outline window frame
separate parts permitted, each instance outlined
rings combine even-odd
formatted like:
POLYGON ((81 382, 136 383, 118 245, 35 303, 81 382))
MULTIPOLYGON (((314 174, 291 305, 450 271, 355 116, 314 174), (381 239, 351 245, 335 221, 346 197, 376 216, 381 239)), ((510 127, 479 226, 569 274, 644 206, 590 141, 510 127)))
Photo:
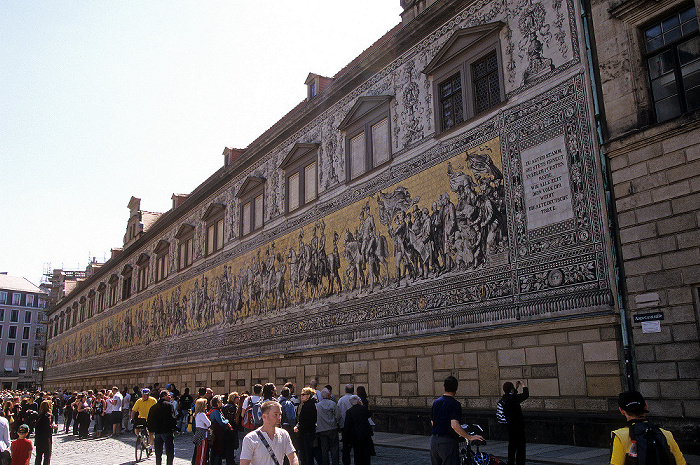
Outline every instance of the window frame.
POLYGON ((15 343, 13 342, 8 342, 6 345, 6 356, 14 356, 15 354, 15 343))
POLYGON ((13 309, 11 310, 10 319, 10 323, 15 323, 19 322, 19 310, 15 309, 13 309))
POLYGON ((315 202, 318 197, 319 171, 318 150, 319 144, 308 144, 296 143, 280 165, 280 169, 284 171, 285 193, 285 210, 287 214, 292 213, 315 202), (292 208, 290 192, 290 179, 296 175, 298 175, 297 205, 292 208), (307 168, 314 164, 313 193, 311 198, 307 199, 306 192, 309 185, 307 177, 307 168))
POLYGON ((116 274, 112 274, 108 282, 109 288, 108 307, 114 307, 118 302, 119 292, 118 294, 119 286, 119 276, 116 274))
POLYGON ((27 326, 25 326, 23 327, 22 340, 29 340, 31 336, 30 329, 31 331, 31 327, 27 326))
POLYGON ((266 179, 262 177, 250 176, 246 180, 235 196, 239 199, 238 212, 239 210, 239 219, 238 223, 239 231, 239 237, 245 237, 256 233, 263 229, 265 224, 265 193, 266 179), (244 215, 246 205, 250 205, 248 213, 249 226, 249 230, 245 231, 244 215), (258 215, 258 211, 257 199, 260 198, 261 207, 259 226, 255 221, 258 215))
POLYGON ((453 35, 443 46, 423 71, 431 79, 431 83, 433 96, 435 131, 436 136, 450 132, 468 123, 473 119, 489 113, 502 106, 506 101, 503 58, 500 40, 500 31, 506 25, 502 22, 498 21, 492 23, 458 30, 453 35), (499 101, 485 109, 477 113, 474 88, 474 65, 494 54, 496 55, 499 91, 499 101), (443 84, 458 75, 460 79, 462 98, 462 110, 463 120, 455 123, 449 127, 445 127, 440 89, 443 84))
POLYGON ((697 6, 687 4, 683 7, 673 10, 673 15, 667 12, 655 16, 653 20, 646 22, 638 28, 640 40, 640 49, 642 57, 646 83, 648 87, 647 94, 655 123, 662 123, 699 109, 699 108, 688 110, 687 94, 682 75, 682 66, 679 59, 678 47, 700 36, 700 20, 697 15, 697 6), (662 120, 659 117, 652 82, 650 66, 650 60, 654 57, 661 55, 669 51, 673 54, 673 68, 674 82, 676 86, 676 101, 679 105, 679 113, 662 120), (651 51, 647 51, 646 33, 649 29, 685 12, 691 8, 695 9, 695 18, 698 28, 686 35, 682 35, 674 40, 651 51))
POLYGON ((17 292, 13 292, 12 297, 12 304, 13 306, 17 306, 21 305, 21 294, 17 292))
POLYGON ((36 297, 32 294, 26 294, 25 299, 25 306, 28 307, 34 307, 34 297, 36 297))
POLYGON ((8 295, 7 291, 0 291, 0 304, 4 305, 7 304, 7 295, 8 295))
POLYGON ((96 311, 98 314, 105 310, 109 301, 107 290, 107 283, 101 282, 97 288, 97 306, 96 311))
POLYGON ((169 261, 170 243, 164 240, 160 240, 153 251, 156 258, 154 274, 154 282, 157 283, 167 278, 169 274, 169 261))
POLYGON ((184 270, 193 264, 194 260, 194 239, 195 227, 189 224, 182 224, 179 229, 175 237, 178 241, 178 271, 184 270))
POLYGON ((18 327, 17 325, 10 325, 8 329, 8 339, 17 339, 17 335, 18 327))
POLYGON ((391 105, 393 96, 387 95, 380 96, 365 96, 359 98, 338 127, 344 133, 346 180, 350 182, 359 179, 372 172, 390 163, 393 159, 393 155, 391 105), (375 160, 374 141, 372 129, 384 120, 387 121, 387 148, 386 160, 375 160), (360 173, 353 174, 353 140, 362 135, 364 158, 364 166, 360 173))
POLYGON ((136 262, 137 272, 136 289, 136 293, 142 292, 148 288, 149 280, 150 257, 147 253, 142 253, 136 262))
POLYGON ((224 222, 226 210, 225 205, 218 203, 212 203, 207 209, 203 217, 205 235, 204 239, 205 243, 205 256, 209 256, 223 249, 225 242, 225 237, 224 222))

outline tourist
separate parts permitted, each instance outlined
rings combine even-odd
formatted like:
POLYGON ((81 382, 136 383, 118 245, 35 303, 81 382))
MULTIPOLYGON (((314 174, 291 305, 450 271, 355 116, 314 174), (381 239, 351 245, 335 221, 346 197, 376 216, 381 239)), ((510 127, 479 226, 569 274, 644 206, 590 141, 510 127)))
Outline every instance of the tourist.
POLYGON ((237 418, 237 412, 238 408, 237 404, 239 396, 237 392, 231 392, 228 397, 226 405, 225 404, 221 410, 222 415, 229 423, 230 428, 224 429, 223 444, 223 455, 226 460, 227 465, 235 465, 235 450, 239 447, 238 431, 239 427, 236 422, 237 418))
POLYGON ((299 454, 301 465, 313 465, 314 457, 314 442, 316 429, 317 413, 315 405, 316 401, 314 397, 316 391, 311 387, 304 387, 301 392, 301 400, 302 402, 294 431, 299 435, 299 439, 300 449, 299 454))
POLYGON ((147 427, 154 437, 154 442, 156 465, 161 465, 163 449, 165 447, 167 465, 173 465, 174 457, 174 439, 173 432, 176 427, 176 422, 175 411, 170 403, 171 393, 165 390, 160 392, 158 402, 150 408, 147 417, 147 427))
POLYGON ((87 402, 87 398, 86 394, 82 393, 78 395, 77 408, 77 416, 76 421, 78 425, 78 435, 79 439, 87 439, 89 430, 90 420, 90 408, 87 402))
POLYGON ((316 404, 317 418, 316 436, 321 452, 321 461, 322 465, 339 465, 339 442, 338 431, 340 427, 340 422, 341 416, 337 404, 331 400, 331 392, 325 387, 321 392, 322 400, 316 404))
POLYGON ((276 426, 280 424, 282 415, 280 403, 274 401, 267 401, 261 406, 263 422, 262 426, 256 430, 247 434, 243 441, 240 459, 240 465, 256 465, 273 463, 282 464, 285 458, 292 465, 298 465, 297 455, 288 433, 283 429, 276 426))
POLYGON ((50 463, 52 448, 52 439, 53 431, 59 427, 54 423, 54 418, 51 412, 53 404, 51 400, 44 400, 39 407, 39 415, 36 423, 35 432, 35 438, 34 447, 36 452, 35 465, 49 465, 50 463))
POLYGON ((29 465, 29 462, 33 447, 31 441, 27 437, 29 434, 29 425, 23 424, 18 427, 18 439, 13 440, 10 447, 11 461, 12 465, 29 465))
POLYGON ((529 390, 523 381, 518 380, 515 385, 511 382, 505 382, 503 386, 504 394, 502 398, 503 409, 508 433, 508 465, 524 465, 526 462, 526 443, 524 418, 520 404, 529 397, 529 390), (521 385, 524 391, 519 394, 517 390, 521 385))
POLYGON ((208 416, 211 421, 211 433, 213 437, 210 446, 210 465, 222 465, 224 446, 224 436, 231 428, 228 420, 224 418, 221 413, 222 403, 221 396, 216 395, 212 398, 211 402, 212 408, 209 412, 208 416))
POLYGON ((209 429, 211 422, 206 414, 207 402, 206 398, 203 397, 196 400, 194 414, 193 442, 195 445, 192 462, 193 465, 204 465, 208 463, 207 454, 208 456, 208 441, 207 441, 209 429))
MULTIPOLYGON (((338 406, 341 417, 340 424, 342 428, 344 426, 346 413, 352 406, 349 399, 354 395, 354 384, 346 384, 345 389, 345 393, 338 401, 338 406)), ((343 438, 342 453, 342 457, 343 465, 350 465, 351 461, 351 444, 343 438)))
POLYGON ((104 420, 106 405, 102 392, 98 391, 95 396, 92 406, 92 410, 94 422, 94 427, 93 429, 95 438, 99 438, 102 434, 104 426, 104 420))

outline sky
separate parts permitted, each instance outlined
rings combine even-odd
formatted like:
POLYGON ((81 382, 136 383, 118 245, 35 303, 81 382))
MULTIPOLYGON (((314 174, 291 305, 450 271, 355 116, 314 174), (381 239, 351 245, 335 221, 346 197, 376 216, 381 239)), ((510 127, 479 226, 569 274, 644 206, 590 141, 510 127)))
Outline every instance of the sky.
POLYGON ((306 97, 305 79, 310 72, 331 77, 400 21, 400 0, 271 0, 256 2, 237 0, 115 0, 110 2, 87 0, 0 0, 0 271, 39 284, 44 271, 53 269, 84 270, 92 257, 102 262, 110 257, 110 249, 121 247, 129 214, 127 206, 132 195, 141 199, 141 210, 163 212, 171 208, 172 193, 189 193, 223 165, 224 147, 244 148, 306 97))

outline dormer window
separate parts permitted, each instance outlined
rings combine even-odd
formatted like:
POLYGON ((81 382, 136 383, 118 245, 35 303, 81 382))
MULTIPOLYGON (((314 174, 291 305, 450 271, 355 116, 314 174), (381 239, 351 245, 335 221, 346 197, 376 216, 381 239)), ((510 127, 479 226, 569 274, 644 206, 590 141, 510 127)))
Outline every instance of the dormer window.
POLYGON ((327 87, 332 82, 332 78, 325 77, 314 73, 309 73, 305 82, 307 86, 307 100, 310 101, 327 87))
POLYGON ((204 215, 203 220, 205 224, 206 232, 206 241, 205 248, 207 256, 223 248, 224 240, 224 226, 225 206, 218 203, 213 203, 207 210, 204 215))
POLYGON ((287 207, 287 212, 292 212, 303 206, 308 204, 315 200, 317 196, 317 188, 318 144, 301 144, 297 143, 292 149, 279 167, 284 170, 285 176, 287 207))
POLYGON ((360 97, 338 128, 345 133, 346 147, 346 168, 349 179, 354 179, 390 161, 392 155, 390 113, 389 103, 393 97, 389 96, 379 96, 375 97, 360 97))
POLYGON ((241 236, 245 236, 261 228, 264 223, 264 196, 265 178, 254 176, 250 176, 239 190, 236 196, 239 200, 240 210, 240 218, 239 227, 241 236))
POLYGON ((132 280, 132 275, 133 267, 130 265, 125 265, 121 272, 122 276, 122 300, 126 300, 126 299, 130 298, 131 294, 132 280))
POLYGON ((501 21, 489 24, 458 30, 443 46, 423 72, 432 78, 437 132, 443 132, 460 125, 466 121, 499 105, 505 98, 500 50, 499 33, 504 25, 501 21))

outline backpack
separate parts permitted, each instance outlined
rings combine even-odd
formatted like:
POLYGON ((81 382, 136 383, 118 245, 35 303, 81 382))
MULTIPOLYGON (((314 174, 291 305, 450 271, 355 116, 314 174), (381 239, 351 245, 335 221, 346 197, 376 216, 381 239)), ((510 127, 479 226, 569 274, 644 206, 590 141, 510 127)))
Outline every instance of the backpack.
POLYGON ((671 451, 665 436, 659 427, 648 422, 643 421, 632 424, 629 429, 630 439, 636 441, 637 455, 637 463, 640 465, 675 465, 675 459, 671 451))
POLYGON ((250 430, 255 429, 263 424, 262 419, 262 414, 261 409, 262 401, 261 397, 257 402, 253 402, 251 397, 249 401, 247 406, 243 415, 242 426, 245 428, 250 430))
POLYGON ((505 414, 504 407, 504 403, 503 399, 502 399, 497 402, 496 407, 496 418, 499 424, 507 424, 507 420, 505 414))
POLYGON ((281 422, 284 426, 286 424, 288 425, 292 425, 296 423, 296 414, 294 406, 290 400, 286 400, 281 403, 282 407, 282 417, 281 422))

